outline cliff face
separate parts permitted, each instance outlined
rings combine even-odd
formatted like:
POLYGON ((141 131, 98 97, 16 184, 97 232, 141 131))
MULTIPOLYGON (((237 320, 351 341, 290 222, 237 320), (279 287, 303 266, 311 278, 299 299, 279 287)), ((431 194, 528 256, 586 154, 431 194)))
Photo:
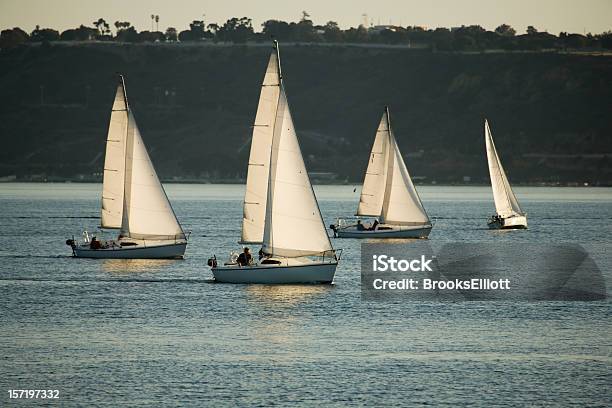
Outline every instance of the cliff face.
MULTIPOLYGON (((612 57, 532 53, 445 54, 402 49, 302 46, 282 47, 283 70, 287 93, 309 171, 338 173, 340 179, 361 180, 368 154, 384 104, 390 106, 394 131, 412 174, 441 182, 461 181, 467 175, 475 182, 487 179, 482 120, 487 116, 506 169, 514 182, 561 181, 612 183, 612 57)), ((38 174, 65 176, 96 173, 102 169, 105 134, 118 71, 125 74, 129 100, 160 176, 230 178, 244 176, 260 86, 270 47, 94 44, 47 45, 0 51, 0 136, 4 145, 0 152, 0 176, 38 174)))

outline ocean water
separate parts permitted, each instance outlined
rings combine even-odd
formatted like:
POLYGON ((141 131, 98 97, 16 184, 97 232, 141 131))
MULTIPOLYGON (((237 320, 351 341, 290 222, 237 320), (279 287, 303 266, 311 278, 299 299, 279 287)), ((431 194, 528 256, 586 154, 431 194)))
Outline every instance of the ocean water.
MULTIPOLYGON (((612 401, 612 324, 610 243, 612 234, 612 188, 516 188, 516 193, 529 218, 529 231, 488 231, 484 221, 494 211, 489 187, 419 187, 420 195, 435 223, 430 243, 478 242, 495 243, 578 243, 591 253, 603 274, 609 298, 595 301, 518 302, 498 301, 445 302, 428 301, 366 302, 360 296, 360 242, 356 240, 332 240, 344 252, 333 286, 261 286, 214 284, 205 261, 213 254, 222 257, 238 247, 243 187, 232 185, 166 185, 167 191, 180 221, 192 233, 185 259, 167 261, 74 259, 64 240, 98 224, 100 184, 0 184, 0 406, 50 405, 73 406, 291 406, 348 405, 513 406, 609 406, 612 401), (15 401, 7 399, 9 389, 58 389, 60 400, 15 401)), ((315 188, 326 224, 354 212, 358 196, 351 186, 319 186, 315 188)))

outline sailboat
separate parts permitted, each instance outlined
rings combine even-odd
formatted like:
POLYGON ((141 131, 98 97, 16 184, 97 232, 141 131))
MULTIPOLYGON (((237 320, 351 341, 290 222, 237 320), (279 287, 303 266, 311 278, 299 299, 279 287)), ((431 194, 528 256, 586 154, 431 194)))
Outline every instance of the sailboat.
POLYGON ((362 223, 360 219, 355 222, 351 223, 341 219, 334 225, 330 226, 336 236, 342 238, 427 238, 432 228, 432 224, 423 206, 403 159, 391 127, 389 110, 386 106, 376 133, 376 135, 365 175, 356 216, 378 217, 375 221, 368 225, 362 223))
POLYGON ((273 284, 320 283, 332 283, 339 259, 330 242, 304 162, 289 108, 282 78, 279 47, 275 40, 263 81, 253 130, 243 211, 241 243, 263 246, 259 252, 259 262, 239 263, 233 256, 221 266, 215 257, 208 260, 216 282, 273 284))
POLYGON ((500 160, 493 140, 488 122, 485 118, 485 138, 487 157, 496 211, 496 215, 492 216, 488 221, 488 225, 490 229, 527 229, 527 219, 526 215, 521 209, 514 193, 512 190, 500 160))
POLYGON ((101 207, 101 229, 119 230, 118 239, 102 240, 85 232, 83 242, 78 242, 73 238, 65 242, 72 247, 74 257, 139 259, 156 258, 179 258, 183 256, 187 245, 187 238, 173 210, 148 154, 133 114, 129 106, 123 77, 119 75, 119 81, 112 109, 106 144, 101 207))

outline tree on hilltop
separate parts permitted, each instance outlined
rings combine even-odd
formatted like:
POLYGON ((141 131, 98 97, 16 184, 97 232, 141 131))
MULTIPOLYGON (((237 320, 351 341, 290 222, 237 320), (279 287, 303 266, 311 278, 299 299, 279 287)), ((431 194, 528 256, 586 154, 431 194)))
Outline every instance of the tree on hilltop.
POLYGON ((495 29, 495 32, 501 36, 512 37, 516 35, 516 30, 511 27, 510 25, 506 24, 502 24, 495 29))

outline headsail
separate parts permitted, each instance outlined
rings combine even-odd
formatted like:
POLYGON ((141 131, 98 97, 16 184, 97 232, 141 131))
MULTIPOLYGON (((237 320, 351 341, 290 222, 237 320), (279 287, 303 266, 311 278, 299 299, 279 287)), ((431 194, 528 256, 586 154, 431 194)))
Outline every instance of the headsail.
POLYGON ((279 101, 274 128, 270 161, 270 168, 264 233, 263 240, 263 251, 271 255, 290 257, 314 255, 332 250, 332 246, 326 231, 316 199, 307 173, 284 90, 281 84, 279 101))
POLYGON ((504 170, 501 163, 494 144, 488 122, 489 121, 485 120, 485 140, 488 164, 496 209, 498 215, 505 217, 516 215, 523 215, 517 200, 511 188, 504 170))
POLYGON ((382 223, 398 225, 426 225, 431 223, 424 208, 412 181, 394 136, 391 125, 388 107, 386 108, 378 128, 363 186, 357 215, 379 216, 382 223))
POLYGON ((389 158, 387 162, 387 177, 385 189, 385 194, 382 211, 380 218, 381 222, 390 224, 401 225, 426 225, 431 223, 411 179, 393 133, 391 125, 388 107, 385 107, 385 114, 387 118, 389 141, 389 158))
POLYGON ((128 122, 128 109, 124 86, 123 77, 120 76, 112 109, 107 137, 103 176, 103 183, 101 209, 101 228, 120 228, 122 220, 124 185, 125 161, 125 150, 128 122))
POLYGON ((133 115, 129 112, 125 162, 125 185, 123 214, 121 228, 121 237, 127 237, 137 239, 160 240, 185 239, 185 235, 173 211, 162 185, 159 180, 142 139, 133 115))
POLYGON ((244 200, 241 241, 243 243, 261 243, 263 239, 267 195, 270 158, 272 141, 279 98, 281 81, 277 56, 275 51, 270 56, 260 93, 259 103, 253 129, 251 146, 248 167, 246 187, 244 200))

